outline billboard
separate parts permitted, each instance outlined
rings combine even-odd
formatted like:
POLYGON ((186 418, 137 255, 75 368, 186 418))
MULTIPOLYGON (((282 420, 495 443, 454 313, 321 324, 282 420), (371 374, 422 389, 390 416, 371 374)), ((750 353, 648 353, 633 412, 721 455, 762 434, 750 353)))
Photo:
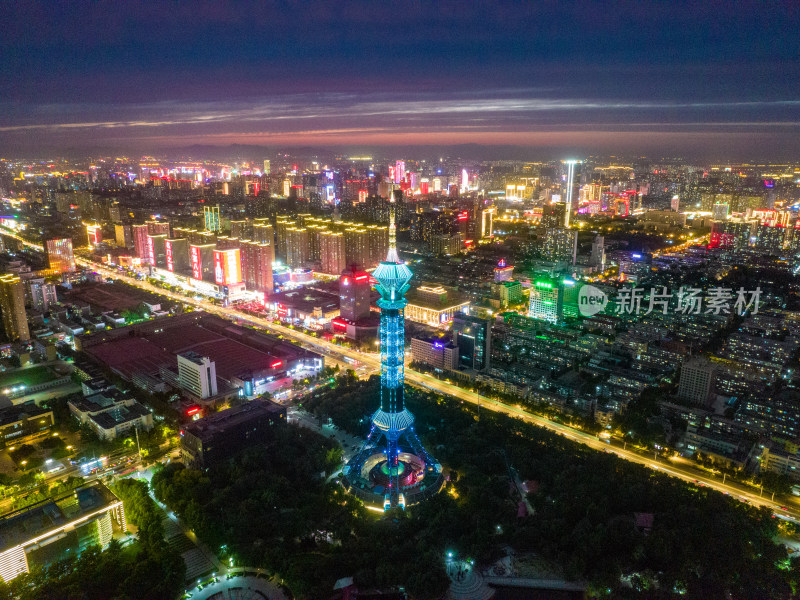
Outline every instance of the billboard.
POLYGON ((173 247, 172 240, 165 240, 165 249, 167 269, 171 272, 175 271, 174 270, 173 253, 173 247))
POLYGON ((241 282, 241 268, 240 253, 239 249, 228 249, 224 250, 214 250, 214 256, 215 282, 220 285, 228 285, 241 282))
POLYGON ((202 260, 201 251, 198 246, 191 246, 190 252, 192 273, 192 277, 199 280, 202 279, 202 260))
POLYGON ((149 260, 149 264, 156 265, 155 255, 155 251, 154 242, 152 236, 148 235, 147 240, 147 248, 149 260))

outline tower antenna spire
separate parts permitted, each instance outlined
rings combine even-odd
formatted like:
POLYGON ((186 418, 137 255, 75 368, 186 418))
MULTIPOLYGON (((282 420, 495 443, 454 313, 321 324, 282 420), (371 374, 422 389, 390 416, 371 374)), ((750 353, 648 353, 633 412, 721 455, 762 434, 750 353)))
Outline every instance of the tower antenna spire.
POLYGON ((390 200, 389 217, 389 245, 386 262, 391 263, 400 263, 400 261, 396 246, 396 225, 395 218, 396 206, 393 193, 390 200))
POLYGON ((342 469, 342 481, 346 488, 369 503, 382 505, 384 510, 416 503, 440 490, 444 481, 441 465, 423 447, 414 430, 414 415, 405 407, 404 398, 405 339, 404 308, 407 303, 405 296, 413 274, 408 266, 399 260, 396 247, 395 201, 393 196, 390 202, 389 248, 386 259, 372 272, 380 298, 376 301, 381 313, 379 332, 381 372, 380 406, 372 416, 372 428, 362 447, 342 469))

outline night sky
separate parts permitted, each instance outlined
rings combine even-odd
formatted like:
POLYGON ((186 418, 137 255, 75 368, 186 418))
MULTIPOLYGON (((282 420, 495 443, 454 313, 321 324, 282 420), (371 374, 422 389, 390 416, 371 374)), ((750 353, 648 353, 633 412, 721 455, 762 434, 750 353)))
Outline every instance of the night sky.
POLYGON ((247 144, 271 146, 358 147, 467 144, 520 146, 523 152, 632 153, 717 158, 797 158, 800 154, 800 2, 475 3, 465 0, 454 2, 199 2, 4 2, 0 8, 0 155, 36 151, 109 148, 156 152, 175 146, 247 144))

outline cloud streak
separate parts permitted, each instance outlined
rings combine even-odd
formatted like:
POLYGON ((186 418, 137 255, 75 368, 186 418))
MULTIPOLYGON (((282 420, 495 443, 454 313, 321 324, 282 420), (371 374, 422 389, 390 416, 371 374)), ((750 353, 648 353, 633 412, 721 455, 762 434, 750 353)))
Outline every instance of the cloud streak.
MULTIPOLYGON (((186 103, 164 102, 128 105, 43 105, 28 111, 28 123, 0 125, 0 132, 12 133, 17 132, 134 128, 153 128, 240 123, 276 123, 276 131, 280 130, 280 122, 315 119, 368 121, 377 118, 389 118, 397 125, 409 118, 427 120, 449 118, 443 125, 456 126, 459 119, 483 118, 487 128, 503 128, 511 119, 524 117, 535 118, 542 114, 565 115, 560 119, 566 126, 571 114, 581 114, 584 121, 596 122, 604 116, 624 117, 629 126, 649 124, 722 127, 729 125, 738 127, 749 126, 793 127, 797 125, 796 115, 800 100, 782 100, 735 102, 662 102, 597 100, 570 98, 517 97, 416 99, 381 99, 363 100, 363 96, 339 94, 323 95, 291 95, 284 99, 267 101, 186 103), (128 119, 58 121, 60 115, 79 115, 99 114, 135 115, 128 119), (715 113, 717 120, 684 120, 677 118, 683 111, 715 113), (729 121, 719 120, 719 112, 734 117, 729 121), (786 120, 769 119, 776 113, 785 114, 786 120), (749 120, 739 119, 741 115, 749 116, 749 120), (661 116, 661 121, 653 121, 654 117, 661 116)), ((5 114, 15 117, 13 108, 7 107, 5 114)))

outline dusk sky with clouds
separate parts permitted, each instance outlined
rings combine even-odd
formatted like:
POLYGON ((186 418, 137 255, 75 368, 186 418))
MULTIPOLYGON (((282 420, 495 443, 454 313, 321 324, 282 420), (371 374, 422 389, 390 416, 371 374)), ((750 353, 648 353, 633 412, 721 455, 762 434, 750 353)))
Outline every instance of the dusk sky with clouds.
POLYGON ((360 146, 487 144, 594 152, 641 152, 721 157, 796 157, 800 147, 800 4, 791 2, 598 3, 340 2, 221 2, 6 2, 0 8, 4 31, 0 39, 0 153, 106 148, 154 151, 187 145, 360 146))

